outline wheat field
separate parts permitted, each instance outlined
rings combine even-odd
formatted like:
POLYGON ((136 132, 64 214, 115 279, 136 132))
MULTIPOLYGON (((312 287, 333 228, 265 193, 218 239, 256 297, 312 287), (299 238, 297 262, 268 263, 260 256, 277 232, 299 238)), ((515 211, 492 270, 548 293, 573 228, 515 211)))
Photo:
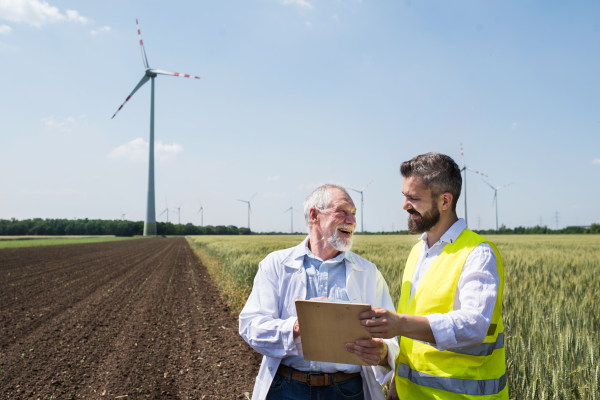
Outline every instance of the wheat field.
MULTIPOLYGON (((504 318, 509 391, 511 399, 583 399, 600 400, 599 387, 600 363, 600 313, 597 308, 600 303, 600 235, 540 235, 504 236, 485 236, 497 245, 505 264, 504 318)), ((187 238, 210 272, 225 300, 235 312, 240 312, 250 292, 259 263, 269 252, 298 245, 305 236, 196 236, 187 238)), ((374 235, 355 237, 352 251, 375 263, 387 281, 392 298, 396 304, 400 296, 402 272, 410 250, 417 240, 416 236, 374 235)))

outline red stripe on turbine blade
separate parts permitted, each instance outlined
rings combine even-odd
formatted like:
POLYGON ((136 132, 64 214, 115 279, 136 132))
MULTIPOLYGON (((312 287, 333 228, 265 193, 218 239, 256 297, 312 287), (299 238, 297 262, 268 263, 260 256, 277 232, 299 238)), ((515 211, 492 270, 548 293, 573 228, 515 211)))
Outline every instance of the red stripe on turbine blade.
POLYGON ((140 43, 143 47, 143 42, 140 38, 140 43))
POLYGON ((114 118, 116 115, 116 113, 115 113, 111 119, 115 119, 114 118))
POLYGON ((188 77, 189 79, 190 75, 186 75, 188 74, 184 75, 184 77, 188 77))
POLYGON ((196 79, 200 79, 200 77, 193 77, 196 79))
POLYGON ((128 96, 126 99, 127 102, 131 97, 132 96, 128 96))
MULTIPOLYGON (((121 108, 122 110, 123 105, 121 105, 118 110, 117 113, 121 108)), ((115 113, 115 115, 116 115, 116 114, 115 113)))
POLYGON ((174 76, 178 76, 181 74, 178 73, 174 73, 174 76))

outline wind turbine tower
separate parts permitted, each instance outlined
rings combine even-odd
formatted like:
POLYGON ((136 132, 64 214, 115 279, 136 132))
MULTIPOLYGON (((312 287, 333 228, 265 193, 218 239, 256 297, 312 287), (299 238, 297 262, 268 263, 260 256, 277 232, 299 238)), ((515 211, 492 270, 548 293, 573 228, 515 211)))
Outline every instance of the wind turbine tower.
POLYGON ((175 209, 178 210, 173 212, 176 212, 178 215, 178 225, 180 225, 180 211, 181 205, 184 203, 181 203, 179 207, 174 207, 174 211, 175 209))
POLYGON ((167 200, 167 197, 165 197, 166 208, 165 209, 159 216, 159 217, 166 212, 168 214, 166 215, 167 221, 166 220, 167 224, 169 222, 168 218, 169 212, 167 200))
POLYGON ((197 214, 197 215, 201 213, 202 213, 201 216, 201 226, 203 226, 203 207, 201 203, 200 204, 200 200, 198 200, 200 205, 200 208, 197 214))
POLYGON ((374 181, 370 181, 362 190, 358 190, 350 188, 349 189, 361 194, 361 232, 364 232, 364 203, 363 194, 364 190, 374 181))
POLYGON ((147 192, 147 207, 143 233, 144 236, 154 236, 158 233, 156 229, 155 206, 154 151, 154 79, 159 75, 164 75, 179 76, 188 78, 201 79, 198 77, 185 74, 176 73, 158 69, 152 69, 149 67, 137 19, 136 18, 137 29, 145 71, 144 75, 137 85, 125 101, 118 109, 112 117, 113 119, 116 115, 137 91, 149 80, 151 80, 150 122, 149 147, 148 191, 147 192))
POLYGON ((121 215, 121 220, 124 221, 124 218, 126 214, 122 212, 122 210, 120 207, 121 215))
POLYGON ((478 171, 466 166, 464 160, 464 154, 462 144, 461 142, 461 151, 462 167, 460 171, 463 172, 464 170, 464 177, 463 181, 464 185, 464 191, 465 213, 465 222, 468 227, 467 210, 467 170, 483 176, 487 178, 489 178, 488 176, 478 171))
POLYGON ((251 200, 255 197, 257 193, 250 198, 251 199, 247 201, 239 199, 237 200, 248 204, 248 228, 250 231, 250 223, 251 205, 251 200))
POLYGON ((512 183, 504 185, 505 186, 495 187, 493 186, 488 182, 484 180, 484 182, 494 190, 493 207, 495 204, 496 212, 496 229, 497 233, 499 229, 498 220, 498 206, 497 195, 497 191, 508 186, 512 185, 512 183))
POLYGON ((291 217, 291 234, 293 234, 294 233, 293 228, 293 206, 291 203, 291 207, 285 211, 283 212, 285 213, 289 211, 292 213, 290 213, 291 217))

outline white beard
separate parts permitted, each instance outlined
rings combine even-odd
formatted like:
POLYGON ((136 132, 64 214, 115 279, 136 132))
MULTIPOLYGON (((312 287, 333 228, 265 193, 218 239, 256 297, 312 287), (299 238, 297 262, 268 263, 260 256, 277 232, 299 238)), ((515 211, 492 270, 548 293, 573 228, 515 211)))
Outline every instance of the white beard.
POLYGON ((348 239, 341 237, 339 233, 338 228, 347 228, 352 230, 354 228, 350 225, 342 224, 337 226, 335 230, 334 234, 327 239, 328 242, 335 250, 343 252, 350 250, 352 246, 352 241, 353 237, 348 238, 348 239))

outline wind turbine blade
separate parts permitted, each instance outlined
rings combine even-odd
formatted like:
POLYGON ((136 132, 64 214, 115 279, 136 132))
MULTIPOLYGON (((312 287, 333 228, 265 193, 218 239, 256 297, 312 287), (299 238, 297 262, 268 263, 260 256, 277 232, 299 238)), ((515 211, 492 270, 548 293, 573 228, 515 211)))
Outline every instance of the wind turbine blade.
POLYGON ((251 198, 249 201, 250 202, 257 194, 256 192, 251 198))
POLYGON ((202 209, 202 206, 197 213, 196 217, 201 211, 202 209))
POLYGON ((237 199, 238 201, 248 203, 248 201, 240 200, 242 199, 237 199))
POLYGON ((463 146, 461 142, 461 155, 462 165, 462 169, 465 169, 464 157, 463 146))
POLYGON ((511 183, 507 184, 503 186, 497 188, 497 190, 504 188, 513 184, 514 183, 511 183))
POLYGON ((482 179, 487 185, 488 183, 488 187, 489 186, 494 190, 498 190, 488 182, 483 179, 482 179))
POLYGON ((476 173, 478 174, 486 177, 488 178, 490 177, 485 174, 484 174, 481 172, 468 167, 465 167, 466 169, 476 173))
POLYGON ((349 189, 358 193, 361 193, 361 191, 351 188, 348 187, 347 189, 349 189))
POLYGON ((367 184, 361 191, 361 192, 365 190, 369 185, 373 183, 373 180, 367 184))
POLYGON ((138 20, 136 18, 136 22, 139 40, 141 48, 142 55, 145 69, 147 69, 149 68, 147 59, 143 43, 139 26, 138 20))
POLYGON ((292 210, 291 206, 290 208, 283 212, 286 213, 291 210, 292 210))
POLYGON ((166 208, 160 215, 159 213, 159 216, 157 218, 164 214, 167 210, 166 208))
POLYGON ((187 78, 200 79, 200 77, 194 76, 192 75, 179 73, 175 72, 171 72, 163 70, 157 69, 153 69, 155 70, 151 70, 151 72, 158 74, 174 76, 186 77, 187 78))
POLYGON ((494 195, 492 207, 494 207, 495 203, 496 205, 497 197, 497 192, 495 192, 495 195, 494 195))
POLYGON ((120 106, 111 119, 113 119, 116 115, 136 92, 140 88, 150 79, 148 76, 144 75, 144 77, 142 78, 138 84, 131 93, 126 99, 124 103, 120 106))

